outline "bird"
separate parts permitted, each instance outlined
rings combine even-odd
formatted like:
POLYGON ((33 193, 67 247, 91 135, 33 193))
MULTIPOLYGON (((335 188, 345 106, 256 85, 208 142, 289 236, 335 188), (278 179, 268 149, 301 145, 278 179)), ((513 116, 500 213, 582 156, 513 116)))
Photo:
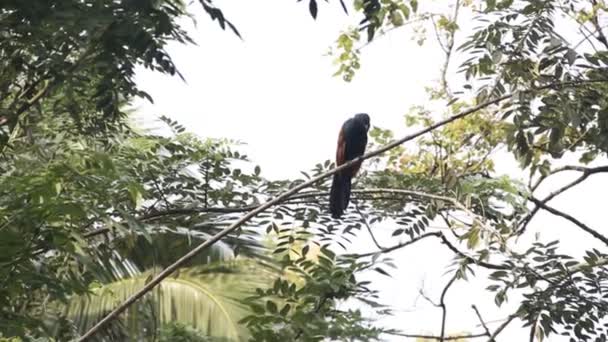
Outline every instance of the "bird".
MULTIPOLYGON (((336 154, 336 165, 339 166, 364 154, 367 143, 367 134, 370 127, 370 118, 368 114, 364 113, 358 113, 344 122, 339 133, 336 154)), ((361 163, 359 162, 334 174, 330 192, 329 205, 330 212, 333 218, 340 218, 343 214, 349 203, 351 191, 351 181, 360 168, 361 163)))

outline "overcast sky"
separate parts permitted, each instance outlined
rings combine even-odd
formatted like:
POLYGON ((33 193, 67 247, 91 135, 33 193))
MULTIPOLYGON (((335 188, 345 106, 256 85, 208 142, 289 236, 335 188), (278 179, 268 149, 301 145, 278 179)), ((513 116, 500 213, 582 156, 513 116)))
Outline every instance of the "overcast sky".
MULTIPOLYGON (((237 25, 243 36, 243 41, 220 29, 194 6, 198 24, 196 28, 185 22, 198 46, 171 45, 170 52, 187 82, 146 71, 138 72, 138 82, 155 100, 154 105, 138 102, 140 112, 147 116, 166 115, 177 120, 192 132, 204 137, 232 138, 247 143, 244 149, 253 161, 261 166, 265 176, 271 178, 298 177, 300 172, 334 156, 337 133, 343 121, 358 112, 369 112, 373 125, 393 130, 398 136, 408 132, 403 116, 411 105, 425 104, 427 97, 423 88, 437 82, 443 56, 431 32, 425 46, 417 46, 409 29, 396 30, 365 47, 362 52, 362 68, 350 84, 332 76, 336 69, 331 57, 323 56, 342 30, 357 23, 358 17, 344 15, 337 1, 326 3, 320 0, 318 21, 313 21, 308 12, 308 2, 277 0, 257 1, 217 1, 227 17, 237 25)), ((444 275, 453 255, 432 238, 410 248, 391 254, 400 267, 391 278, 373 274, 374 288, 381 290, 381 301, 395 305, 396 315, 379 321, 382 326, 402 329, 405 333, 439 333, 441 310, 432 306, 417 294, 423 286, 427 295, 436 301, 449 277, 444 275)), ((482 291, 487 283, 457 282, 447 295, 448 310, 447 329, 449 333, 482 331, 470 304, 477 304, 486 321, 502 320, 516 309, 517 301, 512 300, 500 310, 495 307, 492 296, 482 291)), ((601 215, 600 190, 606 188, 606 178, 596 176, 578 188, 550 202, 556 207, 585 218, 587 224, 601 230, 604 221, 601 215)), ((544 241, 561 238, 564 251, 578 255, 583 247, 599 246, 559 219, 542 213, 534 222, 534 228, 520 243, 525 247, 538 231, 544 241)), ((500 336, 497 341, 527 341, 528 331, 516 321, 500 336)), ((519 177, 510 156, 504 153, 499 160, 499 171, 519 177)), ((571 180, 577 174, 563 174, 554 178, 538 195, 543 197, 555 186, 571 180)), ((382 245, 388 246, 399 242, 390 237, 392 227, 376 227, 382 245)), ((369 252, 375 247, 364 232, 352 248, 369 252)), ((553 335, 549 341, 568 340, 553 335)), ((435 1, 433 6, 443 6, 443 1, 435 1)), ((488 325, 494 329, 500 322, 488 325)), ((394 337, 387 340, 404 341, 394 337)))

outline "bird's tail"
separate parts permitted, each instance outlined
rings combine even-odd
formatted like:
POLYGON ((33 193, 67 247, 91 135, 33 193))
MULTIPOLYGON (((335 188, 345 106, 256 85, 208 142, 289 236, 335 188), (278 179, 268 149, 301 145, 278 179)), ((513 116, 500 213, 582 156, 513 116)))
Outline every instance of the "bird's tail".
POLYGON ((340 218, 344 212, 348 205, 350 199, 351 187, 351 178, 350 174, 346 174, 341 172, 337 172, 339 173, 334 174, 330 194, 329 204, 330 210, 332 217, 336 218, 340 218))

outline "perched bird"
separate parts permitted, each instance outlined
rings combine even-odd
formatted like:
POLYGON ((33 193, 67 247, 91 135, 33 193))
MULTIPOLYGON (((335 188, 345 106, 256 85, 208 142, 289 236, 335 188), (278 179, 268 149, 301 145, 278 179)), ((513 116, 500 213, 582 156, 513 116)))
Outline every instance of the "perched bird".
MULTIPOLYGON (((370 125, 370 119, 368 114, 360 113, 344 122, 339 134, 336 155, 336 164, 339 166, 364 154, 367 142, 367 135, 370 125)), ((330 210, 332 217, 337 218, 341 217, 348 205, 350 199, 351 189, 351 178, 356 175, 362 163, 355 163, 355 164, 334 174, 329 200, 330 210)))

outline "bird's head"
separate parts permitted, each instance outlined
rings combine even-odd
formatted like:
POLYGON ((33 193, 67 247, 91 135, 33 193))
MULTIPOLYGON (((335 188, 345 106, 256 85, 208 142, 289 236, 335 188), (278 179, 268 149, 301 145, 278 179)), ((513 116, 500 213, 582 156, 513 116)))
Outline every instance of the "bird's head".
POLYGON ((364 126, 366 131, 368 131, 370 127, 370 118, 368 114, 364 113, 359 113, 354 116, 354 121, 355 121, 363 125, 364 126))

